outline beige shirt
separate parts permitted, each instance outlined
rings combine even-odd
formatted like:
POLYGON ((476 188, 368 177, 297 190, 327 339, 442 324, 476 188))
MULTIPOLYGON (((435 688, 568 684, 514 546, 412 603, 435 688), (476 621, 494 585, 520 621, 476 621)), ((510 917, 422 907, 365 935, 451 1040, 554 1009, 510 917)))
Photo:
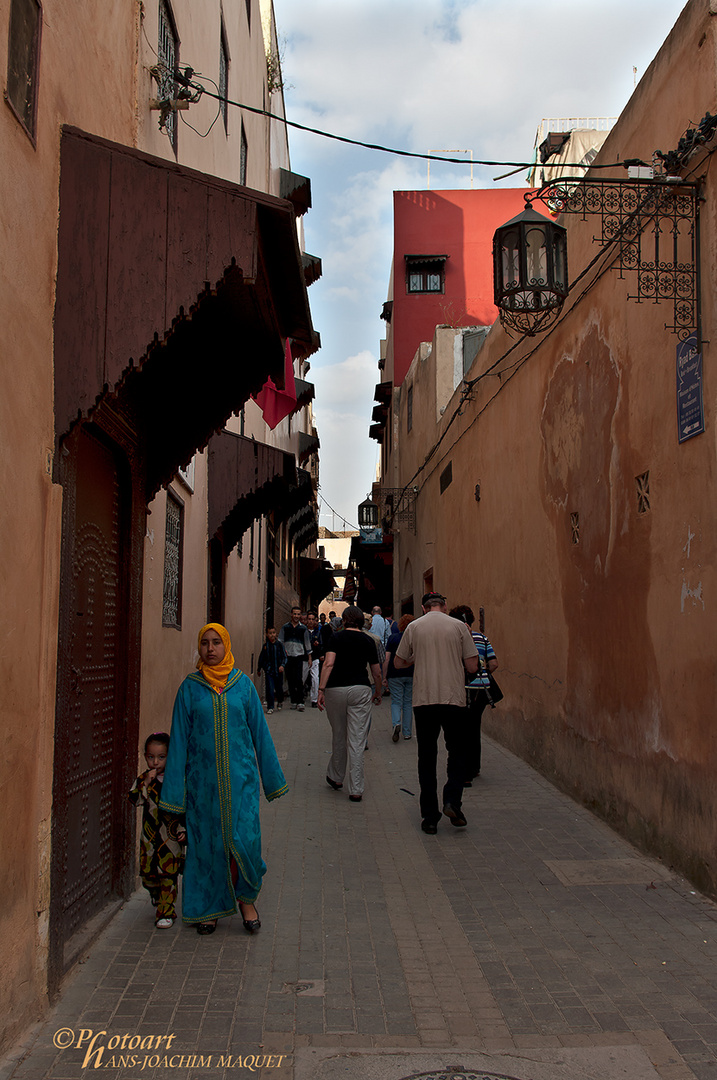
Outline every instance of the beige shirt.
POLYGON ((411 622, 404 632, 396 653, 398 657, 415 665, 413 681, 413 706, 440 704, 466 706, 465 682, 466 676, 462 660, 477 656, 477 651, 470 632, 466 624, 439 611, 432 611, 411 622))

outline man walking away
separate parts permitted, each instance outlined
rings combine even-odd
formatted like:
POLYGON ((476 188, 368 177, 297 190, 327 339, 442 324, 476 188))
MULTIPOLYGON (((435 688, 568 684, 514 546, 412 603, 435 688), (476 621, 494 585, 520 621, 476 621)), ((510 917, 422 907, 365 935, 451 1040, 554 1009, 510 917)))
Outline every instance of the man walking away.
POLYGON ((413 702, 418 754, 418 769, 422 831, 435 835, 441 814, 437 793, 437 767, 438 739, 442 730, 448 754, 446 782, 443 789, 443 812, 457 828, 468 824, 461 810, 468 720, 465 691, 465 673, 475 675, 479 662, 476 647, 466 624, 448 617, 446 599, 441 593, 430 592, 424 595, 421 602, 424 615, 408 625, 395 654, 394 665, 397 670, 414 664, 413 702))
POLYGON ((370 632, 380 639, 379 640, 384 647, 390 633, 390 624, 387 620, 383 618, 381 606, 377 606, 372 607, 370 632))

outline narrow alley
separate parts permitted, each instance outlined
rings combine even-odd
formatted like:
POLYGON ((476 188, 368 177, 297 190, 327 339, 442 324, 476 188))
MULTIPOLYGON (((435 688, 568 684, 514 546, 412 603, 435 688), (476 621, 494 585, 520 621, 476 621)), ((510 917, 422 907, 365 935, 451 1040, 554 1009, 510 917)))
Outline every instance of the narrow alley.
POLYGON ((178 923, 172 931, 155 931, 148 894, 137 890, 68 980, 55 1009, 0 1072, 2 1080, 75 1080, 101 1067, 106 1078, 205 1078, 255 1074, 283 1080, 498 1076, 532 1080, 684 1080, 717 1078, 717 907, 662 864, 646 858, 504 748, 486 739, 483 774, 465 794, 466 829, 454 829, 444 817, 435 837, 420 832, 414 740, 391 743, 388 704, 376 709, 366 764, 366 795, 358 805, 324 782, 330 741, 326 716, 310 709, 303 715, 285 710, 271 717, 273 733, 290 788, 288 797, 262 806, 266 878, 259 905, 263 926, 258 936, 246 935, 238 918, 224 921, 209 939, 178 923))

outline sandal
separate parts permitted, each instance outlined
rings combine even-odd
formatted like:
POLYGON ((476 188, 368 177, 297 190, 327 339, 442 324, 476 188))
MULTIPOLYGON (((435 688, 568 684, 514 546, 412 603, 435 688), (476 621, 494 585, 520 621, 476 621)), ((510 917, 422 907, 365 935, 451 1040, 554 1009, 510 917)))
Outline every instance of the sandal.
POLYGON ((197 924, 197 933, 201 935, 208 935, 213 933, 216 929, 217 925, 217 921, 216 920, 209 922, 204 922, 197 924))
POLYGON ((174 925, 174 921, 172 917, 163 917, 156 920, 155 925, 156 929, 165 929, 170 928, 174 925))

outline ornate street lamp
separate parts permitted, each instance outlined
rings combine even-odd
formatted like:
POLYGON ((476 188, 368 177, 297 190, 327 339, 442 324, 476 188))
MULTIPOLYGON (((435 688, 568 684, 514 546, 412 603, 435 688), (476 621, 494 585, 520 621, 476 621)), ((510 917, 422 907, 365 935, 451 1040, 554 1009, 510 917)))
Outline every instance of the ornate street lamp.
POLYGON ((494 302, 499 309, 501 322, 507 329, 531 336, 547 327, 557 319, 568 293, 567 262, 567 232, 565 228, 528 206, 524 211, 499 228, 494 235, 493 248, 494 282, 494 302))
POLYGON ((358 509, 358 520, 360 529, 371 529, 376 527, 379 523, 379 507, 369 496, 365 501, 359 504, 358 509))
POLYGON ((381 508, 369 497, 358 506, 358 520, 361 543, 381 544, 383 540, 383 531, 379 520, 381 508))

